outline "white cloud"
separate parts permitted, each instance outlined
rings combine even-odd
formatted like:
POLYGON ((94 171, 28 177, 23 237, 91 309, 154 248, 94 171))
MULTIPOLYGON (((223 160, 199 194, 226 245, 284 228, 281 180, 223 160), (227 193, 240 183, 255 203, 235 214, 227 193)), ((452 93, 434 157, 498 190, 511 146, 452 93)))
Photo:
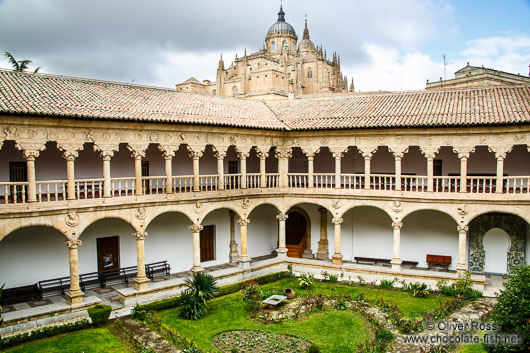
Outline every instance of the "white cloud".
POLYGON ((355 66, 343 67, 343 71, 350 77, 354 78, 356 90, 366 91, 387 90, 407 90, 424 89, 427 78, 443 69, 442 65, 432 60, 430 56, 420 52, 407 52, 403 53, 395 48, 383 47, 372 43, 363 45, 363 49, 369 59, 367 63, 360 66, 355 66))

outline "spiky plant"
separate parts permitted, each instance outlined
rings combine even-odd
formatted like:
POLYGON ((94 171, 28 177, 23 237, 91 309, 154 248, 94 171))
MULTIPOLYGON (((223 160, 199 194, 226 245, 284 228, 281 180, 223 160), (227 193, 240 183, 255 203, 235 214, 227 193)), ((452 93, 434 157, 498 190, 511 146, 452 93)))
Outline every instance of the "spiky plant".
POLYGON ((206 315, 208 311, 207 301, 215 297, 218 292, 217 289, 216 280, 210 275, 199 272, 194 274, 192 278, 186 278, 186 285, 187 289, 181 294, 180 303, 182 308, 180 314, 182 318, 196 320, 206 315))
MULTIPOLYGON (((33 62, 30 60, 23 60, 17 61, 11 53, 6 51, 5 53, 5 57, 7 57, 9 61, 13 68, 13 70, 22 72, 28 69, 30 64, 33 62)), ((34 73, 38 73, 38 72, 41 67, 37 67, 34 71, 34 73)))

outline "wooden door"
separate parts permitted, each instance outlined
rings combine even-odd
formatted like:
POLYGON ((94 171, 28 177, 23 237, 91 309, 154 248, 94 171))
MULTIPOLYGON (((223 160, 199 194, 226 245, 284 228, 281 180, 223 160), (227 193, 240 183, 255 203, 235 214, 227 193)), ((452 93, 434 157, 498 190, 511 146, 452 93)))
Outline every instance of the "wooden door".
POLYGON ((204 226, 203 230, 201 230, 200 235, 200 252, 201 262, 205 261, 214 260, 215 258, 215 225, 210 225, 208 226, 204 226))
MULTIPOLYGON (((9 174, 10 182, 27 182, 27 162, 9 162, 9 174)), ((24 198, 28 199, 27 198, 27 186, 18 185, 16 186, 10 186, 10 194, 14 201, 18 202, 22 202, 23 196, 23 187, 24 189, 24 198)))
POLYGON ((103 271, 119 269, 120 268, 119 249, 119 236, 112 236, 114 237, 97 238, 97 252, 98 270, 99 272, 103 271))

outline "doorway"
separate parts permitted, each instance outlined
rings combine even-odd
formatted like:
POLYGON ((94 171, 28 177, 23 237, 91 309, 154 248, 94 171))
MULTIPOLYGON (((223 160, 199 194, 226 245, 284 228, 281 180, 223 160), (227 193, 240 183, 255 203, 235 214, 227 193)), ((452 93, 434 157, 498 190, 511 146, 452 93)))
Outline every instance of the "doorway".
POLYGON ((112 236, 114 237, 97 238, 97 252, 98 272, 120 269, 119 244, 119 236, 112 236))
POLYGON ((494 274, 507 274, 507 256, 511 243, 509 235, 503 230, 499 228, 494 228, 485 233, 483 240, 483 244, 485 255, 484 272, 494 274))
POLYGON ((215 260, 215 225, 209 225, 204 227, 200 232, 200 261, 202 262, 206 261, 215 260))
POLYGON ((306 247, 308 224, 304 215, 300 212, 296 211, 291 211, 293 212, 288 213, 288 217, 286 221, 286 246, 288 250, 287 256, 292 257, 301 258, 303 254, 306 247))

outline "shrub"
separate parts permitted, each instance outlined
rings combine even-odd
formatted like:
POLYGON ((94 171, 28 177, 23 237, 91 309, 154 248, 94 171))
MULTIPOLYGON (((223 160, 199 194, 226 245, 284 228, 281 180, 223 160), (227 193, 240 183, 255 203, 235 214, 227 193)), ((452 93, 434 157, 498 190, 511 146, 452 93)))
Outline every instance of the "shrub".
POLYGON ((308 289, 313 284, 314 280, 314 275, 312 274, 301 274, 299 278, 299 286, 308 289))
POLYGON ((330 275, 327 271, 323 270, 321 272, 322 278, 323 276, 322 280, 327 281, 325 280, 329 280, 330 275))
MULTIPOLYGON (((252 280, 259 285, 263 285, 265 284, 274 282, 288 277, 289 275, 288 271, 279 272, 258 277, 252 280)), ((216 297, 218 297, 238 292, 245 283, 246 282, 239 282, 234 284, 229 285, 219 288, 218 293, 216 297)))
POLYGON ((523 351, 528 351, 530 347, 530 265, 522 265, 514 268, 512 273, 509 277, 504 290, 501 290, 500 294, 490 316, 500 327, 501 331, 508 333, 522 333, 524 342, 521 346, 515 346, 523 351))
POLYGON ((293 279, 295 278, 295 274, 293 272, 293 268, 292 264, 288 264, 287 266, 288 272, 288 274, 289 278, 293 279))
POLYGON ((145 309, 137 303, 136 304, 131 311, 131 315, 133 319, 138 319, 136 320, 144 321, 147 316, 147 312, 146 309, 145 309))
POLYGON ((395 279, 391 281, 387 280, 381 280, 380 285, 379 283, 379 288, 388 289, 392 289, 394 285, 396 280, 395 279))
POLYGON ((88 309, 88 313, 91 319, 92 319, 92 323, 96 326, 102 326, 106 325, 107 322, 109 317, 112 310, 111 306, 99 304, 95 306, 88 309))
POLYGON ((394 339, 394 335, 393 334, 390 330, 384 329, 378 329, 376 333, 376 339, 379 341, 390 341, 394 339))
POLYGON ((320 348, 316 345, 315 344, 311 344, 308 348, 306 352, 309 353, 319 353, 321 352, 320 348))
POLYGON ((187 278, 185 282, 187 289, 180 295, 180 305, 182 305, 182 309, 180 313, 181 317, 186 319, 197 320, 208 313, 207 301, 215 297, 218 291, 217 289, 216 280, 211 275, 198 272, 193 274, 193 278, 187 278))
POLYGON ((199 297, 192 295, 185 291, 181 294, 180 299, 181 310, 180 313, 180 317, 184 319, 194 320, 198 320, 207 314, 207 307, 206 303, 202 301, 199 297))
POLYGON ((338 276, 333 274, 330 274, 329 277, 329 281, 333 283, 336 283, 338 280, 338 276))
POLYGON ((412 292, 413 296, 418 297, 423 297, 429 294, 429 291, 427 286, 425 283, 421 283, 417 282, 412 284, 411 285, 410 283, 409 288, 412 292))
POLYGON ((458 279, 456 282, 455 287, 459 293, 460 295, 464 295, 467 291, 472 289, 473 281, 472 283, 471 276, 471 272, 467 271, 463 271, 458 274, 458 279))
POLYGON ((242 299, 246 305, 246 310, 252 313, 258 312, 262 300, 264 295, 262 289, 254 282, 252 281, 245 284, 241 290, 241 295, 242 299))

